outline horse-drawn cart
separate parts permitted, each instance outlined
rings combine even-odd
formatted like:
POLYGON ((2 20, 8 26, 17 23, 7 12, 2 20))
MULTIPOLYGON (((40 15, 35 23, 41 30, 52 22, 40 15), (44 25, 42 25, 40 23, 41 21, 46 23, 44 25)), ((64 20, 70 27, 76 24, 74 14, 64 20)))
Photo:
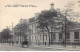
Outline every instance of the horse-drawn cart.
POLYGON ((21 43, 22 45, 23 48, 25 44, 26 45, 28 46, 26 47, 30 46, 30 45, 29 41, 24 41, 21 43))

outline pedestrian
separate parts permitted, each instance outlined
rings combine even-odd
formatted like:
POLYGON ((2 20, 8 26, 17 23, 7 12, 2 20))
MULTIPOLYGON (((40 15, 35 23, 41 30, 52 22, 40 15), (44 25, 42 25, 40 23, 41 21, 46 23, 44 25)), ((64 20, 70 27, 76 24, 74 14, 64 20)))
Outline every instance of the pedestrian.
POLYGON ((11 43, 12 42, 9 42, 9 46, 11 43))
POLYGON ((64 40, 62 43, 63 47, 64 45, 64 40))
POLYGON ((62 43, 65 48, 66 46, 66 41, 65 43, 64 39, 62 43))
POLYGON ((16 41, 16 44, 18 44, 18 41, 16 41))
POLYGON ((46 46, 46 41, 45 44, 46 46))
POLYGON ((12 42, 12 45, 14 45, 14 42, 12 42))

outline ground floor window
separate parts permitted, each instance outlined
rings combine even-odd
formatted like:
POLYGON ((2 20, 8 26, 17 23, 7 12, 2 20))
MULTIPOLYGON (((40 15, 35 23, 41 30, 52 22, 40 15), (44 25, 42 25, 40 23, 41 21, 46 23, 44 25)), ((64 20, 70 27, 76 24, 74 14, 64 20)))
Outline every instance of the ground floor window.
POLYGON ((66 39, 70 39, 70 33, 66 33, 66 39))
POLYGON ((35 39, 36 41, 36 37, 35 35, 35 39))
POLYGON ((40 41, 41 39, 41 34, 40 36, 40 41))
POLYGON ((68 33, 70 32, 66 33, 66 37, 64 38, 66 38, 66 42, 69 42, 70 40, 70 33, 68 33))
POLYGON ((46 36, 46 41, 47 39, 47 34, 46 36))
POLYGON ((63 37, 63 34, 61 33, 59 33, 59 41, 62 41, 63 37))
POLYGON ((74 32, 74 41, 77 42, 79 41, 79 32, 74 32))
POLYGON ((33 37, 32 35, 32 39, 33 41, 33 37))
POLYGON ((62 39, 63 35, 62 33, 59 33, 59 39, 62 39))
POLYGON ((74 37, 75 39, 79 39, 79 32, 74 32, 74 37))
POLYGON ((57 39, 56 38, 56 35, 54 33, 53 35, 53 40, 57 39))
POLYGON ((53 44, 56 38, 56 35, 55 34, 51 34, 51 44, 53 44))

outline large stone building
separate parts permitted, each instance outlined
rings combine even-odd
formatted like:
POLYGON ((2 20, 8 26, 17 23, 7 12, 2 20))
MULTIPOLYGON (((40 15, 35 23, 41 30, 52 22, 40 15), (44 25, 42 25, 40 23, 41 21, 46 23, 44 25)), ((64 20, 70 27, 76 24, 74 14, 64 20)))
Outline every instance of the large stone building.
MULTIPOLYGON (((65 36, 65 25, 64 25, 65 20, 64 19, 65 19, 65 16, 62 15, 60 12, 60 10, 59 9, 57 10, 54 8, 54 4, 52 3, 50 5, 51 5, 51 8, 49 10, 45 10, 45 11, 40 11, 43 12, 43 13, 47 11, 49 11, 53 13, 52 15, 58 15, 53 17, 55 17, 54 19, 55 19, 55 22, 56 22, 56 27, 55 27, 56 29, 54 30, 53 28, 51 32, 52 34, 50 34, 50 42, 51 44, 55 43, 56 44, 60 43, 64 41, 64 39, 66 39, 66 43, 70 44, 70 43, 76 42, 79 43, 80 42, 80 29, 78 27, 76 28, 76 27, 73 27, 73 26, 75 26, 75 24, 73 24, 72 26, 66 28, 70 30, 66 30, 66 36, 65 36), (73 28, 72 27, 73 27, 73 28), (66 37, 66 38, 65 38, 66 37)), ((28 24, 31 31, 30 31, 30 34, 28 36, 29 41, 31 42, 31 45, 37 44, 36 45, 44 45, 44 44, 49 44, 49 36, 48 36, 48 33, 46 31, 44 33, 41 32, 41 29, 37 27, 38 26, 37 19, 40 13, 36 13, 35 17, 33 17, 28 20, 29 23, 28 24)), ((15 40, 20 42, 20 41, 23 41, 22 38, 25 38, 21 36, 21 37, 17 35, 15 35, 15 38, 14 38, 15 40)), ((26 20, 21 20, 21 22, 26 20)), ((15 28, 16 28, 16 27, 15 28)), ((14 30, 15 31, 15 30, 14 30)))
MULTIPOLYGON (((56 43, 57 44, 63 42, 65 38, 67 44, 74 43, 76 41, 78 44, 80 40, 80 32, 79 34, 80 30, 77 26, 77 28, 75 27, 76 28, 67 27, 71 29, 67 30, 66 31, 66 36, 65 33, 64 27, 65 29, 64 25, 65 27, 64 22, 65 22, 64 19, 65 21, 65 16, 63 16, 60 12, 60 10, 55 10, 54 8, 54 4, 53 3, 49 4, 51 5, 51 9, 50 10, 46 10, 44 11, 49 11, 53 12, 54 15, 58 15, 57 16, 56 18, 55 16, 56 28, 58 28, 52 31, 53 34, 50 35, 50 40, 51 44, 56 43), (64 18, 62 19, 59 18, 64 18)), ((31 40, 32 45, 36 44, 37 45, 45 44, 49 44, 49 38, 47 33, 45 31, 44 35, 43 33, 40 33, 40 29, 38 27, 37 29, 38 23, 37 22, 37 18, 39 15, 39 14, 38 12, 36 16, 29 19, 29 26, 31 30, 31 36, 30 34, 31 40)), ((44 12, 43 10, 42 12, 44 12)), ((74 24, 74 26, 75 26, 75 25, 74 24)))

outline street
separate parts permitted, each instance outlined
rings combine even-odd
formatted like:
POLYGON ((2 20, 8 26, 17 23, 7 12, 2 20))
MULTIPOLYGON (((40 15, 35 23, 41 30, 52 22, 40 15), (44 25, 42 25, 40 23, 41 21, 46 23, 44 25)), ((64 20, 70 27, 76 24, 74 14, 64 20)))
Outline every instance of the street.
POLYGON ((26 47, 22 48, 22 47, 18 45, 19 46, 15 45, 4 44, 0 44, 0 51, 47 51, 54 50, 50 48, 46 48, 36 47, 27 47, 29 48, 26 47))
POLYGON ((22 48, 20 45, 14 45, 4 44, 0 44, 0 51, 79 51, 80 49, 80 47, 78 46, 75 48, 70 47, 72 46, 67 46, 66 48, 62 46, 57 45, 53 46, 48 47, 50 46, 41 46, 43 47, 39 46, 31 46, 27 48, 27 47, 22 48))
POLYGON ((20 46, 13 45, 5 44, 0 44, 0 51, 38 51, 43 50, 41 51, 48 50, 52 50, 50 49, 46 49, 44 48, 45 49, 36 47, 32 47, 26 48, 28 47, 23 48, 20 46))
POLYGON ((16 46, 8 45, 0 44, 0 51, 29 51, 33 50, 34 52, 34 49, 26 48, 24 48, 16 46))

